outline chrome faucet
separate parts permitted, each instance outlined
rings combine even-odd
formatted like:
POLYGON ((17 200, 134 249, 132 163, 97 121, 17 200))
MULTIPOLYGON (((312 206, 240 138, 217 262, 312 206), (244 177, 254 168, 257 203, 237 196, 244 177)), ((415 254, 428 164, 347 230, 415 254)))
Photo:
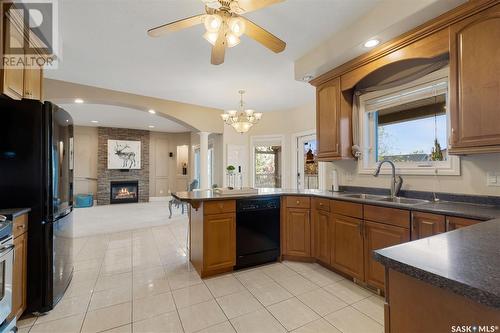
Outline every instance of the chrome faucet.
POLYGON ((402 186, 403 182, 403 180, 401 176, 396 176, 396 170, 395 166, 393 162, 388 160, 385 160, 378 163, 375 171, 373 175, 374 177, 378 177, 379 174, 382 166, 384 163, 388 163, 391 165, 392 169, 392 173, 391 186, 390 191, 391 189, 391 196, 392 198, 397 197, 398 194, 402 186))

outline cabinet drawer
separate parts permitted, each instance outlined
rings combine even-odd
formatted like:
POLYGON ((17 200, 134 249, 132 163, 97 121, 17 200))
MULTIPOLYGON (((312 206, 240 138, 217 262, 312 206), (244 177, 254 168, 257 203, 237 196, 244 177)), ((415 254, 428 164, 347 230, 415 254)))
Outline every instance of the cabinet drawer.
POLYGON ((295 196, 287 196, 286 199, 286 207, 293 208, 306 208, 306 209, 310 208, 310 199, 309 197, 295 196))
POLYGON ((333 200, 335 201, 331 201, 331 208, 333 212, 333 213, 352 217, 359 218, 363 218, 363 208, 362 204, 355 203, 342 201, 337 201, 333 200))
POLYGON ((330 200, 328 199, 314 198, 313 201, 313 208, 319 210, 328 211, 329 213, 330 209, 330 200))
POLYGON ((406 210, 375 206, 365 205, 364 208, 364 219, 366 220, 388 224, 410 229, 410 211, 406 210))
POLYGON ((28 230, 28 214, 24 214, 15 218, 13 222, 13 237, 15 238, 24 233, 28 230))
POLYGON ((204 203, 204 215, 217 214, 227 213, 231 213, 236 211, 236 201, 234 200, 222 200, 218 201, 208 201, 204 203))
POLYGON ((449 231, 473 225, 481 222, 482 221, 470 219, 458 217, 454 217, 448 216, 446 218, 446 231, 449 231))

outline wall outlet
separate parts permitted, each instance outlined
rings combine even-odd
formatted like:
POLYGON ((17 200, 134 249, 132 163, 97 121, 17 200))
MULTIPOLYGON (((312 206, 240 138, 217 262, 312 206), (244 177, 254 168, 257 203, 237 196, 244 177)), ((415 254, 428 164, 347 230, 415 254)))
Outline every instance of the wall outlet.
POLYGON ((487 172, 487 176, 486 174, 487 180, 487 186, 494 187, 492 186, 496 186, 500 187, 500 172, 487 172))

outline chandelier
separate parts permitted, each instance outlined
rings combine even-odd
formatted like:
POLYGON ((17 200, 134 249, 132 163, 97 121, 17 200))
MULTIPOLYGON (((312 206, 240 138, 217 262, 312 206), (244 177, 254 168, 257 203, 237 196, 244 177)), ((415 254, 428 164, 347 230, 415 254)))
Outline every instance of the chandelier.
POLYGON ((232 126, 238 133, 242 134, 248 132, 252 126, 259 122, 262 117, 262 113, 258 113, 253 110, 249 109, 244 110, 244 105, 243 96, 245 93, 244 89, 237 92, 241 95, 240 103, 240 107, 239 111, 235 110, 229 110, 222 114, 221 116, 225 124, 232 126))

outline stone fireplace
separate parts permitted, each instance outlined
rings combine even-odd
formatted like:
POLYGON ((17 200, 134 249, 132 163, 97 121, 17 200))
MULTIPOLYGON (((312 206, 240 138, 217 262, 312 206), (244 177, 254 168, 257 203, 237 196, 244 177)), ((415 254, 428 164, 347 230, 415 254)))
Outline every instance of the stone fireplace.
POLYGON ((110 184, 110 204, 129 203, 137 203, 139 200, 139 181, 112 181, 110 184))

